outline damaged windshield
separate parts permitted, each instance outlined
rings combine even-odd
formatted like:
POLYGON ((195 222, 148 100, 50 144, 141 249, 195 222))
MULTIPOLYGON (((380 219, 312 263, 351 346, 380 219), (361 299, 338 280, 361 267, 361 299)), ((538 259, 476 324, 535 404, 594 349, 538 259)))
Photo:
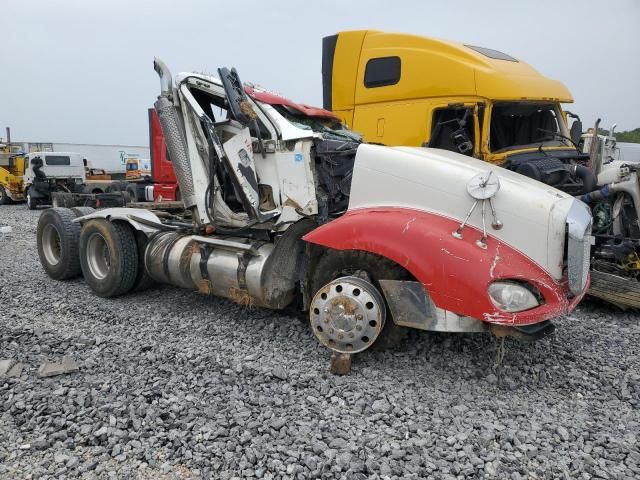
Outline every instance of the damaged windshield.
POLYGON ((569 142, 561 137, 566 135, 561 126, 562 121, 559 117, 559 112, 554 103, 536 103, 502 102, 493 105, 491 116, 490 131, 490 151, 497 152, 517 148, 531 148, 543 146, 569 146, 569 142))
POLYGON ((360 134, 351 131, 345 128, 343 124, 339 121, 330 117, 315 117, 309 116, 283 105, 273 104, 272 106, 277 112, 294 125, 299 128, 327 134, 340 137, 355 141, 360 142, 362 138, 360 134))

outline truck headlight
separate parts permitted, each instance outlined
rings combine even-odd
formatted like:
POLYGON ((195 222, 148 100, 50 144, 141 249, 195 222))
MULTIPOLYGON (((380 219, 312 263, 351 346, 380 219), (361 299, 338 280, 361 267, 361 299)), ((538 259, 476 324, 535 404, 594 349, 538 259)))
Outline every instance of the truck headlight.
POLYGON ((491 284, 488 289, 489 296, 493 304, 498 308, 506 312, 518 312, 530 309, 539 305, 539 301, 531 290, 525 286, 515 282, 499 281, 491 284))

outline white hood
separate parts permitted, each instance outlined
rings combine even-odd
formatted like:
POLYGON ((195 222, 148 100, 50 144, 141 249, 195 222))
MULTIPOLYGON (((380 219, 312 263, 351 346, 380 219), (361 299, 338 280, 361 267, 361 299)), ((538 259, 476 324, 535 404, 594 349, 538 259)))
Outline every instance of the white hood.
MULTIPOLYGON (((542 183, 491 164, 457 153, 436 149, 405 147, 391 148, 365 144, 358 148, 352 182, 349 209, 389 206, 416 209, 463 221, 475 201, 467 192, 466 184, 474 175, 491 171, 500 179, 500 189, 492 200, 497 216, 503 223, 503 229, 495 230, 491 227, 491 213, 487 204, 485 214, 488 234, 522 252, 556 279, 562 278, 562 270, 567 214, 575 199, 569 195, 542 183)), ((482 208, 476 208, 468 221, 469 225, 482 229, 482 208)))

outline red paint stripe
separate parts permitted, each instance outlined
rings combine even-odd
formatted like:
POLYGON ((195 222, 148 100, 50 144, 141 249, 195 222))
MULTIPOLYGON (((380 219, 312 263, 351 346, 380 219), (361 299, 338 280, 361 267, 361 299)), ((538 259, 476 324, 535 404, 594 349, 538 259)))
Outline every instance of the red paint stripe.
POLYGON ((316 229, 303 237, 306 241, 338 250, 361 250, 377 254, 390 259, 407 269, 425 287, 436 306, 455 313, 491 323, 524 325, 536 323, 562 315, 572 310, 582 297, 567 301, 568 288, 565 282, 556 282, 543 268, 514 248, 493 237, 487 239, 487 249, 481 249, 474 242, 482 236, 476 228, 467 226, 462 240, 455 239, 452 235, 459 225, 459 221, 423 211, 401 208, 385 208, 355 209, 335 220, 316 229), (487 291, 489 284, 497 279, 516 279, 526 281, 536 286, 543 296, 546 303, 538 307, 521 313, 509 313, 498 310, 490 300, 487 291))

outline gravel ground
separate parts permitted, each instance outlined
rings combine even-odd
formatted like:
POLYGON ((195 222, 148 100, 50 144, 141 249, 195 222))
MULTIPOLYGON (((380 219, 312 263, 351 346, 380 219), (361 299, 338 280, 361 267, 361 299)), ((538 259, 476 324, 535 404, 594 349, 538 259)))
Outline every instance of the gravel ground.
POLYGON ((228 301, 166 287, 107 301, 94 296, 80 279, 61 284, 46 277, 37 258, 35 235, 38 213, 17 205, 0 207, 0 223, 11 224, 14 232, 0 235, 0 359, 17 359, 26 365, 19 378, 0 379, 0 478, 513 478, 640 478, 640 360, 640 316, 585 302, 574 314, 559 321, 555 336, 532 345, 507 340, 503 368, 495 370, 496 344, 488 335, 455 335, 416 333, 395 351, 365 353, 356 357, 351 375, 337 378, 327 372, 329 354, 314 338, 302 316, 241 308, 228 301), (81 366, 77 373, 39 379, 37 369, 43 361, 60 359, 64 354, 73 356, 81 366))

